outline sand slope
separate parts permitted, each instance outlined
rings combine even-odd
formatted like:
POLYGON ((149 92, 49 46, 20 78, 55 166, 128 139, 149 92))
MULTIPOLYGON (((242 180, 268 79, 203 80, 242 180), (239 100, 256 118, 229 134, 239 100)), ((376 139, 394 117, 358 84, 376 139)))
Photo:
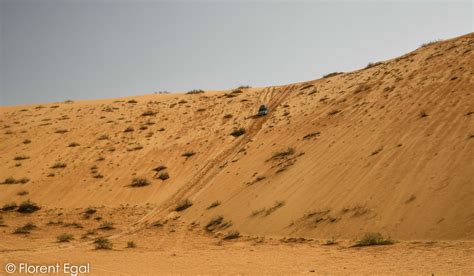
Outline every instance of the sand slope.
POLYGON ((474 34, 470 34, 423 47, 401 57, 379 63, 365 69, 311 81, 283 86, 222 91, 208 91, 202 94, 143 95, 128 98, 58 103, 0 108, 0 179, 25 177, 30 180, 24 184, 0 184, 0 205, 30 199, 45 208, 84 208, 88 206, 152 205, 149 211, 123 229, 123 233, 133 233, 168 215, 180 200, 188 199, 194 204, 181 213, 185 221, 205 226, 213 217, 221 215, 228 225, 225 231, 234 229, 251 236, 296 236, 322 238, 355 238, 368 231, 376 231, 397 239, 447 239, 474 239, 474 102, 473 62, 474 34), (150 185, 138 188, 129 187, 135 176, 149 179, 150 185), (264 117, 253 117, 261 103, 269 104, 270 114, 264 117), (171 178, 162 181, 153 169, 162 164, 171 178), (234 130, 241 127, 247 131, 237 138, 229 134, 234 130), (65 163, 65 168, 50 168, 57 162, 65 163), (221 202, 217 207, 207 209, 215 201, 221 202), (188 158, 182 155, 187 152, 196 153, 188 158), (17 195, 22 190, 28 191, 28 195, 17 195))

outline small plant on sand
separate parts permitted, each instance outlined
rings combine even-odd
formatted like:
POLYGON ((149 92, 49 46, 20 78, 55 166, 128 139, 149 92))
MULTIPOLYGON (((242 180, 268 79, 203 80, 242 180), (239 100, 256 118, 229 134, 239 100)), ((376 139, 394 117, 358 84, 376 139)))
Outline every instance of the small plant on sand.
POLYGON ((191 90, 186 93, 187 94, 201 94, 205 92, 204 90, 198 89, 193 89, 195 90, 191 90))
POLYGON ((114 228, 113 223, 111 222, 103 222, 98 228, 98 229, 103 230, 113 230, 114 228))
POLYGON ((231 231, 224 235, 223 239, 225 240, 236 239, 240 237, 240 233, 239 232, 234 230, 235 231, 231 231))
POLYGON ((364 236, 359 240, 358 240, 354 246, 359 247, 365 246, 384 245, 388 245, 393 244, 393 241, 389 239, 384 238, 381 233, 369 233, 371 232, 364 234, 364 236))
POLYGON ((153 171, 158 172, 162 171, 163 170, 167 169, 167 167, 163 165, 161 165, 157 166, 157 167, 153 169, 153 171))
POLYGON ((145 186, 150 185, 150 183, 146 178, 142 178, 138 177, 132 179, 132 183, 129 185, 132 187, 141 187, 145 186))
POLYGON ((339 244, 338 243, 334 238, 330 238, 332 239, 327 240, 323 245, 327 246, 339 244))
POLYGON ((37 228, 37 226, 30 222, 21 227, 16 228, 13 232, 15 234, 28 234, 33 230, 37 228))
POLYGON ((169 174, 165 171, 164 171, 160 173, 158 177, 159 179, 163 180, 163 181, 168 179, 169 178, 170 178, 169 174))
POLYGON ((126 132, 133 132, 134 130, 134 128, 132 127, 128 127, 123 131, 126 132))
POLYGON ((37 211, 41 209, 37 204, 28 200, 20 204, 17 211, 21 213, 32 213, 37 211))
POLYGON ((24 196, 29 194, 29 192, 25 190, 21 190, 23 191, 20 191, 16 194, 19 196, 24 196))
POLYGON ((421 118, 424 118, 428 116, 429 115, 425 112, 427 111, 422 111, 419 113, 419 117, 421 118))
POLYGON ((29 179, 25 177, 18 179, 16 179, 12 177, 9 177, 7 178, 2 182, 0 184, 24 184, 28 182, 29 180, 29 179))
POLYGON ((71 234, 66 233, 62 234, 58 236, 57 237, 57 242, 61 242, 59 243, 65 242, 69 242, 73 239, 73 235, 71 234))
POLYGON ((24 155, 17 155, 19 156, 15 156, 14 159, 15 160, 17 161, 29 159, 31 157, 24 155))
POLYGON ((190 157, 196 154, 194 153, 196 152, 190 151, 188 151, 182 154, 182 156, 189 158, 190 157))
POLYGON ((175 210, 176 211, 178 211, 179 212, 184 210, 192 206, 193 205, 191 201, 188 199, 186 199, 181 201, 176 205, 175 210))
POLYGON ((72 143, 69 143, 68 147, 76 147, 80 145, 81 144, 74 142, 70 142, 72 143))
POLYGON ((211 209, 216 207, 220 205, 222 203, 219 201, 215 201, 211 203, 207 208, 207 209, 211 209))
POLYGON ((59 162, 57 162, 50 167, 53 169, 65 168, 67 165, 65 163, 59 162))
POLYGON ((270 160, 276 159, 279 159, 287 156, 292 155, 296 152, 295 151, 293 148, 290 147, 285 150, 280 151, 273 153, 272 158, 271 156, 270 160))
POLYGON ((110 241, 110 240, 104 237, 99 237, 94 240, 95 248, 95 249, 99 250, 101 249, 108 250, 112 249, 113 245, 110 241))
POLYGON ((149 110, 144 112, 140 115, 143 116, 153 116, 157 114, 158 113, 150 110, 149 110))
POLYGON ((323 78, 328 78, 338 75, 343 74, 343 72, 333 72, 325 75, 323 75, 323 78))
POLYGON ((24 144, 28 144, 32 142, 30 141, 32 140, 26 139, 25 140, 24 139, 22 143, 24 144))
POLYGON ((138 103, 135 99, 130 99, 132 100, 127 101, 127 103, 135 104, 138 103))
POLYGON ((238 137, 246 133, 246 132, 245 128, 241 127, 241 128, 236 129, 232 132, 231 133, 232 136, 237 137, 238 137))
POLYGON ((136 243, 133 241, 128 241, 127 244, 127 248, 136 248, 136 243))
POLYGON ((106 134, 101 134, 103 135, 99 136, 98 140, 105 140, 109 139, 109 136, 106 134))
POLYGON ((62 134, 66 133, 69 131, 66 129, 58 129, 60 130, 56 130, 55 133, 62 134))
POLYGON ((1 210, 6 212, 7 211, 12 211, 16 209, 18 207, 16 203, 12 202, 13 203, 8 203, 4 204, 2 208, 1 209, 1 210))

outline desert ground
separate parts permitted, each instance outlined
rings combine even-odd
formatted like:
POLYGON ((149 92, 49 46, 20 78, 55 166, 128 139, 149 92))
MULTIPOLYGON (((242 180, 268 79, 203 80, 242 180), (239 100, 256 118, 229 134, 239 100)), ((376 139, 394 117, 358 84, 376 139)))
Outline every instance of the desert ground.
POLYGON ((351 72, 329 74, 319 79, 281 86, 263 87, 243 87, 222 91, 193 91, 182 93, 158 93, 125 98, 75 101, 0 107, 0 274, 4 273, 4 264, 24 262, 38 264, 69 263, 90 263, 92 275, 225 274, 324 274, 473 275, 474 268, 474 33, 461 37, 430 43, 400 57, 370 64, 365 68, 351 72), (269 115, 255 116, 261 103, 269 106, 269 115))

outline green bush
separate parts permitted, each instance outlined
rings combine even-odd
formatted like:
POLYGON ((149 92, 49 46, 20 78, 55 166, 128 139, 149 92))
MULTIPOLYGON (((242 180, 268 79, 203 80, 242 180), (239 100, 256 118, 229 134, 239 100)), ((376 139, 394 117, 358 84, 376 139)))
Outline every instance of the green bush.
POLYGON ((364 235, 361 239, 357 241, 355 246, 361 247, 362 246, 384 245, 394 244, 393 243, 393 241, 389 239, 385 239, 380 233, 372 233, 371 232, 364 234, 364 235))

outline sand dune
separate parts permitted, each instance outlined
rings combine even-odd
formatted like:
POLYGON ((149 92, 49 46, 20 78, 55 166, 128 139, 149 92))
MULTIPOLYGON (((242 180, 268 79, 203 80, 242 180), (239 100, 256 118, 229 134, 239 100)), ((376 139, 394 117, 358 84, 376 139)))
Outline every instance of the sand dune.
MULTIPOLYGON (((92 207, 125 211, 102 215, 119 226, 110 237, 122 240, 147 230, 155 223, 178 216, 181 223, 202 229, 215 217, 223 218, 209 230, 219 236, 234 230, 247 237, 303 237, 309 239, 356 239, 367 232, 378 232, 397 240, 472 240, 474 236, 474 109, 473 55, 474 34, 470 34, 425 46, 403 56, 371 65, 363 69, 290 85, 259 88, 243 88, 194 94, 153 94, 127 98, 55 103, 0 108, 0 179, 21 184, 0 184, 0 204, 30 200, 40 205, 42 209, 27 219, 45 223, 54 216, 79 220, 85 207, 92 207), (260 104, 269 105, 270 114, 262 117, 254 116, 260 104), (187 199, 192 205, 179 213, 175 211, 176 205, 187 199), (148 185, 141 187, 131 187, 134 178, 144 178, 148 185), (243 135, 235 137, 230 133, 239 128, 246 129, 243 135)), ((9 250, 27 248, 36 243, 8 233, 25 221, 24 215, 4 211, 2 215, 7 226, 3 228, 1 246, 9 250)), ((36 234, 40 240, 60 232, 45 230, 46 226, 36 234)), ((89 219, 80 223, 93 229, 102 222, 89 219)), ((39 242, 39 246, 56 249, 58 245, 39 242)), ((472 261, 472 246, 468 250, 472 261)))

